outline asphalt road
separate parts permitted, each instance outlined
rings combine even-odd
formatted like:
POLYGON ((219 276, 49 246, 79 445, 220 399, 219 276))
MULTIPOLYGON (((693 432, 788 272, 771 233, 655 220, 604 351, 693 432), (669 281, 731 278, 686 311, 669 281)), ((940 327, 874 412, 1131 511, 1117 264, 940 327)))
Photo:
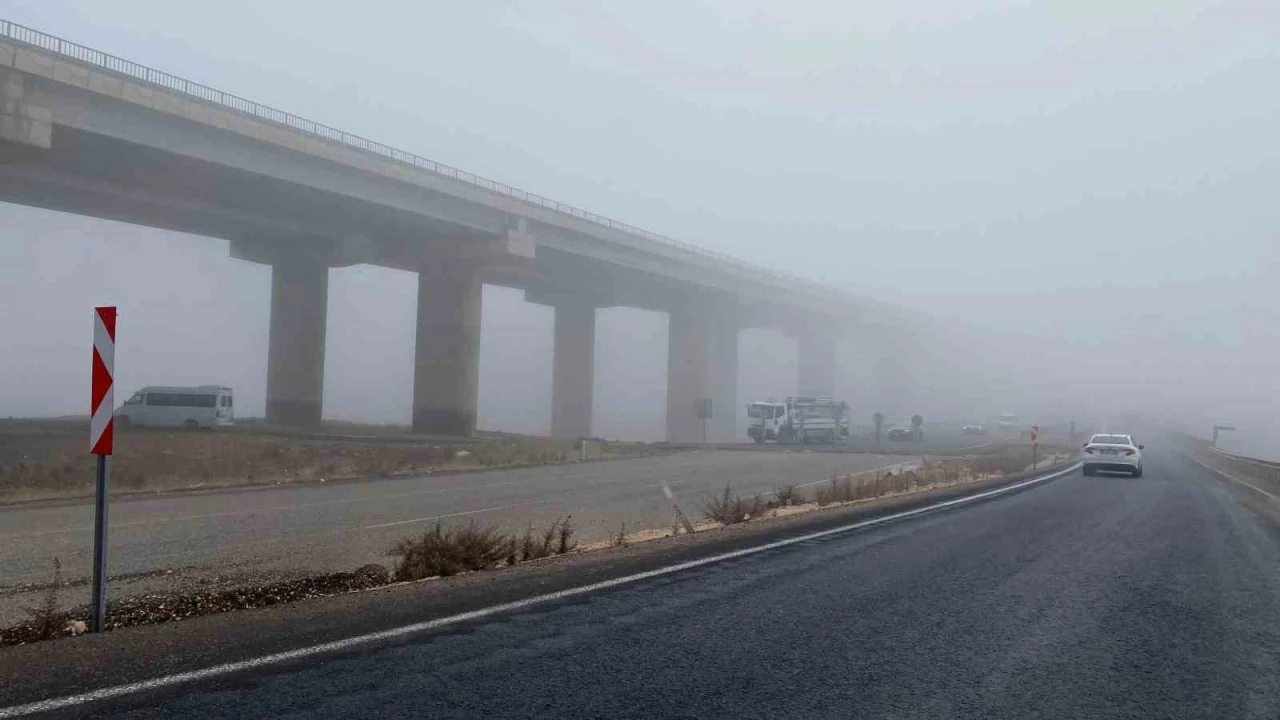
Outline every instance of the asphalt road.
POLYGON ((1280 717, 1280 533, 1238 489, 1159 448, 1150 450, 1145 478, 1071 476, 981 504, 804 543, 419 635, 401 641, 73 708, 76 717, 299 718, 396 717, 1134 717, 1280 717))
MULTIPOLYGON (((229 585, 246 579, 354 569, 368 562, 388 562, 387 553, 397 540, 432 526, 438 516, 446 523, 480 522, 521 530, 529 523, 540 526, 570 514, 583 541, 600 540, 617 533, 624 523, 629 530, 669 527, 676 518, 660 487, 666 481, 689 514, 697 516, 701 502, 730 484, 742 494, 764 493, 783 483, 819 483, 835 472, 845 473, 903 464, 907 457, 803 452, 692 451, 657 457, 401 479, 173 495, 113 503, 110 511, 109 572, 118 579, 111 591, 121 595, 213 580, 229 585)), ((20 608, 36 604, 37 593, 15 594, 4 589, 49 580, 57 556, 66 579, 85 578, 91 572, 93 506, 82 503, 68 506, 28 506, 0 510, 0 625, 25 618, 20 608)), ((64 590, 64 605, 88 603, 88 586, 82 585, 64 590)))

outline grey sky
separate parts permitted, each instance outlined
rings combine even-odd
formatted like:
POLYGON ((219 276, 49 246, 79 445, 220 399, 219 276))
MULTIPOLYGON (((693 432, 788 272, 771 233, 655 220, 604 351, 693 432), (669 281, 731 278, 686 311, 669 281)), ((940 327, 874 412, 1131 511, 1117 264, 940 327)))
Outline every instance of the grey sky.
MULTIPOLYGON (((1271 197, 1280 185, 1280 97, 1269 90, 1280 68, 1280 5, 1260 2, 905 2, 646 2, 605 10, 586 2, 368 3, 327 14, 304 2, 189 4, 44 2, 4 10, 9 19, 687 241, 838 286, 982 325, 1000 339, 993 350, 1015 359, 1023 389, 1056 397, 1082 385, 1213 413, 1235 413, 1262 427, 1280 406, 1276 293, 1269 280, 1280 263, 1280 207, 1271 197)), ((100 299, 136 299, 140 359, 173 338, 195 339, 185 322, 216 329, 216 347, 186 346, 172 381, 203 381, 216 369, 261 407, 268 290, 266 269, 230 260, 218 242, 0 205, 0 224, 19 231, 0 245, 0 298, 12 309, 0 329, 21 341, 0 347, 0 365, 24 370, 0 379, 0 414, 78 409, 89 304, 100 299)), ((360 267, 332 273, 326 414, 396 422, 407 418, 415 285, 411 275, 360 267)), ((487 290, 482 373, 481 423, 531 431, 547 423, 550 311, 523 304, 517 292, 487 290)), ((601 412, 605 430, 653 435, 661 416, 663 316, 615 309, 600 329, 601 363, 597 403, 632 407, 638 414, 601 412), (619 368, 643 380, 610 377, 619 368)), ((743 394, 784 394, 792 368, 743 366, 743 394)), ((136 385, 175 365, 139 361, 136 385)), ((766 348, 780 343, 752 332, 742 342, 766 348)), ((857 396, 861 371, 845 378, 846 394, 857 396)))

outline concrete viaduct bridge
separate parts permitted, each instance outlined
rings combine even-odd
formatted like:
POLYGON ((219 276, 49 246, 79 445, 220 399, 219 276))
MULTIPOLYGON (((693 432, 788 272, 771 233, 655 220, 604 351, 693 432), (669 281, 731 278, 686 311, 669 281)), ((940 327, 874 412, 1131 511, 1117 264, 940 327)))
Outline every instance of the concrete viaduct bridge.
POLYGON ((559 437, 591 435, 595 310, 627 305, 670 313, 666 435, 673 441, 700 441, 704 427, 693 411, 697 398, 713 398, 712 439, 730 439, 735 431, 738 330, 764 326, 779 327, 798 339, 799 395, 831 395, 835 384, 837 342, 844 337, 888 356, 926 330, 928 318, 670 239, 0 19, 0 200, 226 239, 234 256, 272 266, 266 413, 269 423, 303 426, 318 423, 321 415, 329 267, 367 263, 419 273, 412 426, 423 432, 465 435, 475 430, 482 283, 522 288, 528 301, 555 307, 552 430, 559 437))

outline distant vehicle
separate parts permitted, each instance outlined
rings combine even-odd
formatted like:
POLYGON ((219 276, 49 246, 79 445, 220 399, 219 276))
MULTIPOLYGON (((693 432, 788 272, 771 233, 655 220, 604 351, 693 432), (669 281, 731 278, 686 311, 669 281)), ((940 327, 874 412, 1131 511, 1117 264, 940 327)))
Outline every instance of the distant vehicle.
POLYGON ((1016 414, 1010 413, 1005 413, 1000 415, 997 424, 997 428, 1002 432, 1009 432, 1013 431, 1017 424, 1017 418, 1016 414))
POLYGON ((911 429, 898 427, 889 430, 887 434, 887 438, 892 441, 895 440, 912 440, 915 436, 911 429))
POLYGON ((147 386, 133 394, 115 413, 115 420, 122 427, 136 426, 143 427, 179 427, 191 429, 230 425, 234 424, 233 393, 230 387, 211 385, 191 387, 147 386))
POLYGON ((834 443, 850 436, 849 409, 846 403, 827 398, 799 397, 753 402, 746 406, 749 420, 748 436, 758 444, 768 441, 776 441, 781 443, 802 442, 834 443))
POLYGON ((963 426, 963 434, 971 436, 983 436, 988 434, 988 431, 985 425, 979 424, 972 424, 963 426))
POLYGON ((1089 441, 1083 446, 1082 457, 1082 473, 1086 476, 1094 475, 1098 470, 1129 472, 1135 477, 1141 477, 1143 473, 1142 451, 1145 446, 1135 443, 1131 435, 1105 433, 1092 435, 1089 441))

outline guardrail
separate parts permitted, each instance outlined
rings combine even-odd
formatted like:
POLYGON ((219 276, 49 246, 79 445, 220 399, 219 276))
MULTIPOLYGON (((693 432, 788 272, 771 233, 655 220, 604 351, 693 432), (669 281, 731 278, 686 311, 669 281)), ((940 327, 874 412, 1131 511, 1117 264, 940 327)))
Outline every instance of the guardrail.
POLYGON ((0 20, 0 36, 106 70, 194 97, 202 101, 377 155, 482 188, 536 207, 547 209, 679 249, 683 251, 825 293, 835 292, 818 283, 798 276, 752 264, 728 254, 707 249, 662 235, 441 163, 271 107, 194 82, 6 20, 0 20))
POLYGON ((1222 471, 1237 475, 1266 481, 1268 485, 1268 490, 1273 493, 1280 493, 1280 462, 1270 461, 1227 453, 1212 447, 1212 454, 1209 460, 1222 471))
POLYGON ((1214 452, 1220 455, 1234 459, 1270 466, 1280 466, 1280 461, 1267 460, 1225 451, 1219 448, 1213 448, 1214 452))
POLYGON ((1267 460, 1245 456, 1227 452, 1217 448, 1213 448, 1215 454, 1230 461, 1258 467, 1280 470, 1280 462, 1267 460))

